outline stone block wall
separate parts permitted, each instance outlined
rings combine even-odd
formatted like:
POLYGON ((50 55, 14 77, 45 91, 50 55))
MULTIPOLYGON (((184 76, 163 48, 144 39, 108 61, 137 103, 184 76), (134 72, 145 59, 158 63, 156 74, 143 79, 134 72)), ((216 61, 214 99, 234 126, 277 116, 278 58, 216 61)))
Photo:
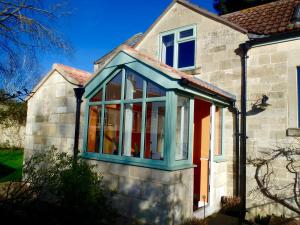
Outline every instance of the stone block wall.
MULTIPOLYGON (((25 159, 37 151, 44 150, 54 145, 60 151, 65 151, 72 154, 75 128, 75 119, 76 101, 73 89, 75 86, 69 83, 55 70, 28 101, 28 106, 25 143, 25 159)), ((81 122, 83 123, 83 111, 82 111, 81 122)), ((83 110, 84 103, 82 104, 82 110, 83 110)), ((80 144, 82 145, 82 140, 80 140, 80 144)), ((81 136, 82 138, 82 131, 81 136)))
POLYGON ((179 224, 184 219, 192 216, 193 210, 193 169, 188 169, 171 172, 160 170, 112 163, 92 160, 87 160, 90 164, 95 165, 95 169, 103 175, 104 182, 112 189, 114 189, 118 192, 114 198, 114 205, 123 216, 135 218, 141 222, 144 222, 148 224, 167 224, 174 225, 179 224))
MULTIPOLYGON (((247 81, 248 85, 247 104, 248 113, 247 120, 247 136, 249 137, 247 141, 247 158, 253 158, 262 156, 261 152, 270 152, 278 147, 286 147, 295 142, 295 137, 287 136, 287 128, 298 128, 297 75, 297 68, 300 64, 300 40, 294 40, 280 43, 256 47, 249 51, 248 68, 248 76, 247 81), (256 113, 251 110, 254 103, 264 94, 269 97, 268 103, 270 104, 263 112, 256 113)), ((255 168, 251 166, 247 166, 247 188, 248 200, 247 205, 251 215, 260 214, 273 214, 292 216, 292 212, 264 197, 256 191, 252 194, 249 193, 257 186, 254 178, 255 168)), ((281 157, 273 164, 274 178, 273 183, 279 186, 283 186, 293 182, 294 177, 285 169, 285 160, 281 157)))

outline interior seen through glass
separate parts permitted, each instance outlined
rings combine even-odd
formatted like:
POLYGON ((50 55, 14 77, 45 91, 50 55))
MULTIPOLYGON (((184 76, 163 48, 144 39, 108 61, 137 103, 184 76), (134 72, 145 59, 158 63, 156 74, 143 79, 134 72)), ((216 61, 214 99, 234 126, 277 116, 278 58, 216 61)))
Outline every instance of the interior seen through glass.
POLYGON ((185 97, 181 96, 178 96, 177 107, 177 115, 176 144, 176 152, 175 159, 178 160, 182 160, 187 159, 188 155, 188 146, 189 126, 189 99, 185 97))
POLYGON ((117 155, 118 153, 119 144, 120 126, 120 104, 112 104, 110 105, 105 105, 104 127, 103 148, 103 152, 104 154, 117 155))
POLYGON ((88 136, 87 151, 90 152, 95 152, 99 153, 100 137, 100 120, 101 110, 101 106, 90 106, 89 111, 89 121, 88 136))
POLYGON ((146 113, 145 146, 144 154, 144 158, 151 159, 159 160, 163 160, 164 154, 163 155, 164 143, 164 135, 165 113, 165 102, 148 102, 147 104, 146 113))
POLYGON ((106 86, 106 101, 111 100, 120 100, 121 98, 121 93, 122 87, 121 89, 122 83, 122 74, 120 71, 111 81, 110 80, 106 86))
POLYGON ((123 138, 123 142, 122 155, 126 156, 139 157, 140 157, 141 138, 141 134, 142 112, 142 103, 137 103, 133 104, 125 104, 124 111, 124 117, 123 138))

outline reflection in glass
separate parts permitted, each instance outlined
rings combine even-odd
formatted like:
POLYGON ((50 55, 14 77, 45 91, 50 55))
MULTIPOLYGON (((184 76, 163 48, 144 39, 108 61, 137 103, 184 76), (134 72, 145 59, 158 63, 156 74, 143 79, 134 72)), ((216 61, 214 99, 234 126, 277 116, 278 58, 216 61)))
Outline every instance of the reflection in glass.
POLYGON ((95 102, 102 101, 102 89, 98 91, 90 100, 90 102, 95 102))
POLYGON ((101 110, 101 106, 90 106, 89 111, 89 120, 88 135, 88 139, 87 152, 95 152, 99 153, 100 137, 100 120, 101 110))
POLYGON ((111 100, 120 100, 121 98, 121 94, 122 74, 120 71, 111 81, 110 80, 106 86, 106 101, 111 100))
POLYGON ((195 62, 195 41, 194 40, 190 41, 181 43, 178 44, 178 68, 182 68, 194 66, 195 62))
POLYGON ((103 153, 106 154, 112 154, 117 155, 118 153, 119 142, 120 124, 120 104, 113 104, 109 105, 105 105, 104 127, 103 148, 103 153))
POLYGON ((126 77, 125 94, 125 98, 127 99, 131 99, 142 98, 143 96, 143 79, 138 75, 134 72, 130 70, 126 70, 126 77))
POLYGON ((189 29, 187 30, 181 31, 180 34, 180 38, 184 38, 193 36, 193 29, 189 29))
POLYGON ((173 67, 174 61, 174 34, 170 34, 162 37, 162 62, 172 67, 173 67))
POLYGON ((159 160, 163 160, 164 154, 163 156, 164 144, 164 135, 165 113, 165 102, 148 102, 146 105, 146 118, 145 137, 145 141, 144 158, 151 159, 159 160))
POLYGON ((177 114, 176 143, 176 152, 175 159, 178 160, 183 160, 188 158, 188 142, 189 130, 188 132, 189 124, 189 99, 185 97, 179 96, 178 95, 177 108, 177 114))
POLYGON ((123 144, 122 155, 128 156, 139 157, 140 157, 141 135, 142 110, 142 104, 140 103, 137 103, 133 104, 125 104, 124 111, 124 117, 123 138, 123 144))
POLYGON ((166 95, 166 94, 165 90, 160 87, 156 85, 151 82, 148 82, 147 85, 147 97, 161 97, 166 95))

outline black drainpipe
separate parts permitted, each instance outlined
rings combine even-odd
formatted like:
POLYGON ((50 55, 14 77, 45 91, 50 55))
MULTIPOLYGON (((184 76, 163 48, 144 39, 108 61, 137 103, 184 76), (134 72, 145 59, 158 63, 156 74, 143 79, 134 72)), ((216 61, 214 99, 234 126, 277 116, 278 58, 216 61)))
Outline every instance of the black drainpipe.
POLYGON ((240 184, 239 186, 240 168, 239 164, 240 162, 240 145, 239 147, 240 141, 240 123, 239 118, 240 112, 236 106, 236 102, 234 101, 230 104, 229 111, 234 114, 235 132, 235 141, 236 159, 236 164, 235 162, 236 170, 235 168, 236 172, 236 196, 240 196, 240 184))
POLYGON ((240 164, 239 162, 240 174, 239 179, 240 181, 239 185, 240 191, 240 195, 242 207, 242 213, 241 217, 244 218, 246 213, 246 160, 247 154, 246 156, 247 150, 246 152, 247 132, 246 122, 247 104, 247 64, 248 52, 251 47, 249 43, 247 42, 240 45, 241 57, 242 68, 241 87, 241 124, 240 145, 240 164))
POLYGON ((75 127, 74 145, 73 150, 73 158, 74 162, 77 162, 77 158, 79 151, 78 147, 79 143, 79 139, 80 123, 80 112, 82 100, 82 97, 85 91, 84 87, 80 86, 76 88, 74 88, 74 91, 76 99, 76 110, 75 127))

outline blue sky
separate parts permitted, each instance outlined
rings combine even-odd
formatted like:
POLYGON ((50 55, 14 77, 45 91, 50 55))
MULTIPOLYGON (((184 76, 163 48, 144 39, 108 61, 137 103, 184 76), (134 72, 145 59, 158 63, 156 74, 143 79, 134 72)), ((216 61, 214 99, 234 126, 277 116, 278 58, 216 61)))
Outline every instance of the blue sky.
MULTIPOLYGON (((112 49, 133 35, 139 32, 145 32, 148 28, 170 3, 173 0, 152 0, 148 1, 144 0, 70 0, 69 5, 72 12, 70 16, 63 18, 59 22, 59 30, 73 46, 74 50, 73 56, 53 55, 41 56, 40 59, 43 73, 46 73, 51 67, 53 63, 61 63, 92 72, 93 70, 93 62, 112 49)), ((213 0, 190 0, 194 3, 215 13, 212 5, 213 0)))

